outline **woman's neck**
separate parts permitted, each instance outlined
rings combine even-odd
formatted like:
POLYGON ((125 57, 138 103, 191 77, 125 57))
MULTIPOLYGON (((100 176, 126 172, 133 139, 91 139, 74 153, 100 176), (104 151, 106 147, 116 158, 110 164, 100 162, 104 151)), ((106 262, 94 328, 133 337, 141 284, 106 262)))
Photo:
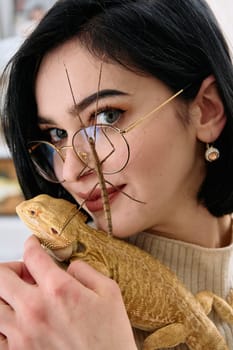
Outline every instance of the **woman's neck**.
POLYGON ((227 215, 220 217, 215 217, 210 214, 206 209, 202 207, 198 207, 197 211, 191 211, 190 216, 187 210, 181 215, 176 215, 166 219, 166 225, 162 225, 146 231, 167 238, 178 240, 208 248, 218 248, 226 246, 230 244, 232 240, 232 215, 227 215))

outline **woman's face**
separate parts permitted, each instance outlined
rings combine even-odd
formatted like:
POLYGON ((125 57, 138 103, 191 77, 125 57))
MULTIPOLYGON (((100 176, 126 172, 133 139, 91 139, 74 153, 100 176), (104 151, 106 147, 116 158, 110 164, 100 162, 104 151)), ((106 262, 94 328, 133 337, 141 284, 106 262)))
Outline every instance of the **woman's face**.
MULTIPOLYGON (((132 130, 125 134, 130 150, 130 156, 128 164, 122 171, 111 174, 104 175, 109 194, 114 236, 125 237, 144 230, 157 231, 173 230, 181 222, 184 215, 193 212, 193 208, 198 205, 196 195, 205 174, 204 162, 200 144, 197 140, 195 125, 192 120, 184 125, 179 118, 178 113, 188 114, 188 107, 177 98, 152 115, 132 130)), ((130 124, 150 112, 170 97, 172 94, 166 86, 159 81, 151 77, 138 75, 114 63, 104 62, 99 86, 101 61, 94 57, 81 46, 77 40, 71 40, 45 56, 40 66, 36 82, 36 97, 38 108, 39 126, 45 133, 50 135, 51 141, 58 146, 71 145, 74 133, 80 128, 82 123, 88 126, 96 117, 98 123, 107 123, 123 130, 130 124), (74 100, 77 105, 75 111, 74 100)), ((98 227, 107 230, 97 171, 77 177, 84 165, 76 156, 70 147, 66 152, 66 157, 63 168, 58 170, 60 178, 66 179, 63 185, 79 203, 85 202, 84 207, 90 214, 98 227)), ((124 156, 125 149, 121 153, 120 147, 114 158, 109 157, 109 163, 113 158, 117 168, 124 156)))

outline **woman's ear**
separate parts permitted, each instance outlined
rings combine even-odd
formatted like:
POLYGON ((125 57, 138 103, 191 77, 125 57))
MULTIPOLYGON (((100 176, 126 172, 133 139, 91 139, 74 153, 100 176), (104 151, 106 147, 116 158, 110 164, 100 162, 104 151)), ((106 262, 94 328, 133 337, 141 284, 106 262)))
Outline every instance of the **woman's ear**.
POLYGON ((212 143, 218 138, 222 131, 225 125, 226 121, 226 116, 225 116, 223 103, 220 97, 217 89, 215 80, 214 76, 209 76, 203 81, 198 93, 194 100, 191 102, 189 111, 191 116, 192 120, 196 127, 196 134, 198 139, 203 142, 208 143, 212 143))

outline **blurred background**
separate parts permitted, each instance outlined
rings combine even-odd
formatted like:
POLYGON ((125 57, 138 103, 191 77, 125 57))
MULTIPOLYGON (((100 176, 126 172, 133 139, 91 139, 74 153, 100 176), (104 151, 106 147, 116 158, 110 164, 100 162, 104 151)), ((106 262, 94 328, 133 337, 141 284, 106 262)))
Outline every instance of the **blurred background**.
MULTIPOLYGON (((23 198, 16 177, 13 164, 4 141, 3 136, 0 129, 0 261, 19 260, 22 256, 24 242, 30 232, 18 218, 15 212, 15 207, 23 198)), ((0 75, 6 64, 11 57, 23 41, 35 27, 48 10, 55 2, 55 0, 0 0, 0 75)))
MULTIPOLYGON (((23 245, 30 232, 18 218, 15 212, 15 206, 23 199, 16 177, 13 164, 4 141, 3 136, 0 129, 0 261, 16 260, 22 258, 23 245)), ((6 64, 11 57, 29 33, 33 30, 40 20, 48 10, 55 2, 55 0, 0 0, 0 75, 6 64)), ((217 17, 232 51, 233 51, 233 0, 207 0, 217 17)))

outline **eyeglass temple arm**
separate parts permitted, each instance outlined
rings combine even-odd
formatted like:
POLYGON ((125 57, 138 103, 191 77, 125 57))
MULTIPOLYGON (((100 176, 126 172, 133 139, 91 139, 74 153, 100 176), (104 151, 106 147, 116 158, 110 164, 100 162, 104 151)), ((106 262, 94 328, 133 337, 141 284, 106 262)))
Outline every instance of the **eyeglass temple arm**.
POLYGON ((126 128, 122 130, 121 131, 122 135, 123 134, 128 132, 140 124, 145 120, 151 116, 154 113, 158 111, 174 99, 184 91, 186 89, 182 89, 180 90, 165 101, 150 112, 141 118, 132 123, 126 128))

